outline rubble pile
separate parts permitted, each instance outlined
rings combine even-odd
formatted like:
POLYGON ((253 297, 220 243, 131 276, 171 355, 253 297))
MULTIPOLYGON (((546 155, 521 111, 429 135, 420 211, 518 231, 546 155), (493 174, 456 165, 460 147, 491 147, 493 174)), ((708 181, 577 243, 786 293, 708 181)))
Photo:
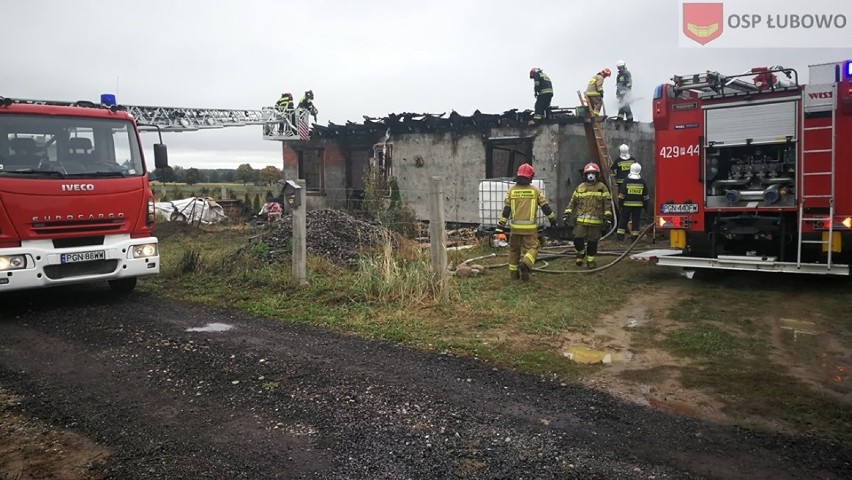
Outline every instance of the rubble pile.
MULTIPOLYGON (((383 244, 386 238, 391 238, 397 247, 396 235, 382 226, 357 219, 341 211, 332 209, 311 210, 306 214, 307 252, 311 255, 321 256, 336 264, 343 266, 352 266, 357 265, 360 251, 365 248, 377 247, 383 244)), ((262 238, 269 247, 271 260, 276 261, 285 257, 289 258, 290 246, 292 238, 292 216, 288 214, 273 224, 272 230, 262 238)))

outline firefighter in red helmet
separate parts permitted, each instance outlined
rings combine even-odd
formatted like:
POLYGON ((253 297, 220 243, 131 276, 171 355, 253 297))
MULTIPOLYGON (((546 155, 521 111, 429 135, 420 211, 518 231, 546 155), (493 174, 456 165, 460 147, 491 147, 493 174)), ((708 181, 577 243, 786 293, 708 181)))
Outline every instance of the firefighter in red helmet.
POLYGON ((604 68, 589 80, 585 95, 590 109, 593 116, 599 116, 603 105, 604 88, 603 87, 605 79, 611 75, 611 70, 608 68, 604 68))
POLYGON ((504 207, 501 217, 498 222, 497 232, 501 234, 506 226, 510 228, 508 268, 510 272, 510 278, 528 282, 530 273, 535 263, 540 244, 536 219, 536 214, 539 207, 549 220, 552 226, 556 226, 556 214, 552 210, 543 194, 532 182, 534 175, 534 168, 529 164, 525 163, 519 167, 515 180, 516 184, 509 188, 504 198, 504 207))
POLYGON ((553 96, 553 89, 551 79, 539 68, 532 68, 530 72, 530 79, 534 79, 534 95, 536 99, 533 119, 528 124, 531 125, 541 122, 544 117, 545 113, 550 107, 553 96))
POLYGON ((576 214, 574 233, 574 244, 576 252, 576 264, 581 267, 585 261, 588 268, 592 269, 596 267, 596 257, 598 243, 603 231, 608 229, 612 223, 611 194, 600 178, 601 171, 599 166, 594 163, 588 163, 583 170, 584 181, 575 190, 564 212, 562 220, 565 225, 569 224, 572 215, 576 214))

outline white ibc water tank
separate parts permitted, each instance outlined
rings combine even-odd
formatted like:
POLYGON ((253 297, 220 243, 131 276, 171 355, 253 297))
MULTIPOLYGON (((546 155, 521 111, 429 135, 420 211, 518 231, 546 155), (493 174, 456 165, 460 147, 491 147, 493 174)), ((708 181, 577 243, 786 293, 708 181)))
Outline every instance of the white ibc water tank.
MULTIPOLYGON (((481 227, 496 227, 503 211, 505 196, 509 188, 516 183, 508 178, 506 179, 489 179, 481 180, 479 184, 479 218, 481 227)), ((538 225, 545 226, 547 223, 547 219, 538 208, 536 219, 538 225)), ((541 190, 546 197, 545 183, 541 180, 535 179, 531 183, 541 190)))

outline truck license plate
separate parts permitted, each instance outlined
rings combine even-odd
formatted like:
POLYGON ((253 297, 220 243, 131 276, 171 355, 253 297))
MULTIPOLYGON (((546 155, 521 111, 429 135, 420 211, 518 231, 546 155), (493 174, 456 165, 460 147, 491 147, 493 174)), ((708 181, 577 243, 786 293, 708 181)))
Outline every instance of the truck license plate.
POLYGON ((94 261, 101 260, 105 260, 105 251, 101 250, 102 251, 93 251, 87 252, 73 253, 61 254, 60 260, 62 264, 71 263, 94 261))
POLYGON ((684 213, 698 213, 698 204, 662 204, 660 208, 661 213, 665 214, 684 213))

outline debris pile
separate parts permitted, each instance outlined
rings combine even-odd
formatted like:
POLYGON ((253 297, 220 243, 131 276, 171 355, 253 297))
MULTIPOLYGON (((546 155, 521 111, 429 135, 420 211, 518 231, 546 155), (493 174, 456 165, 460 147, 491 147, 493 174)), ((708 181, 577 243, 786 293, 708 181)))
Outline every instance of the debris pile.
MULTIPOLYGON (((306 214, 307 248, 308 254, 321 256, 338 265, 351 267, 357 265, 360 251, 365 248, 381 246, 389 237, 396 248, 397 245, 396 235, 380 225, 357 219, 341 211, 332 209, 311 210, 306 214)), ((288 214, 273 224, 272 230, 262 238, 269 247, 271 260, 276 261, 290 256, 292 236, 292 215, 288 214)))

